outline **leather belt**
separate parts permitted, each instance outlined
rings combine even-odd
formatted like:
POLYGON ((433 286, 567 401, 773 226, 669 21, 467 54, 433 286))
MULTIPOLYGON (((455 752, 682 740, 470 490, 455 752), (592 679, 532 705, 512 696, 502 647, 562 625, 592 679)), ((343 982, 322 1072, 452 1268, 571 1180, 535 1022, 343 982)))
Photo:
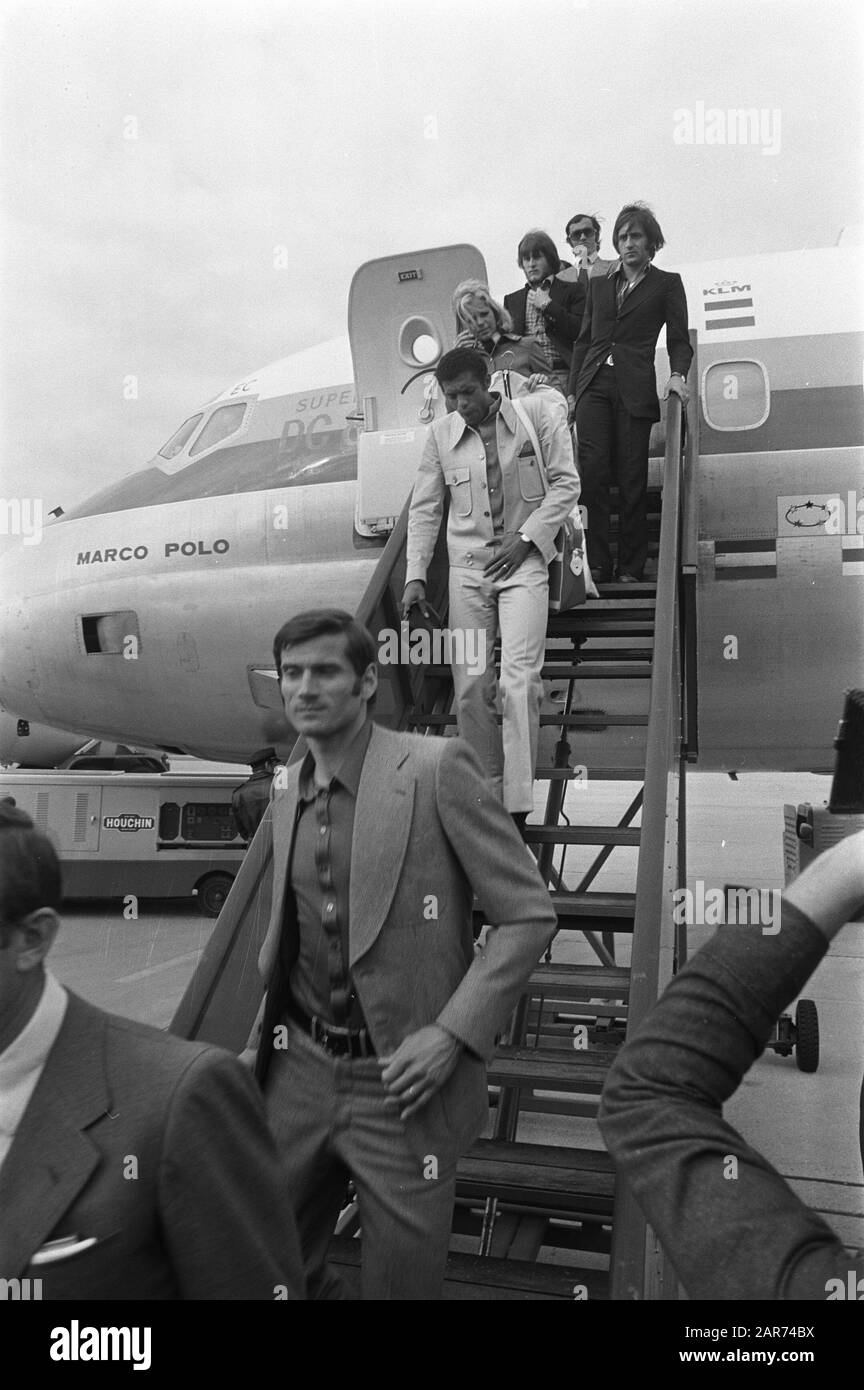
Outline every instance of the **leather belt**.
POLYGON ((285 1006, 285 1014, 331 1056, 349 1057, 353 1059, 376 1056, 375 1048, 367 1027, 353 1030, 324 1022, 320 1017, 308 1015, 290 996, 285 1006))

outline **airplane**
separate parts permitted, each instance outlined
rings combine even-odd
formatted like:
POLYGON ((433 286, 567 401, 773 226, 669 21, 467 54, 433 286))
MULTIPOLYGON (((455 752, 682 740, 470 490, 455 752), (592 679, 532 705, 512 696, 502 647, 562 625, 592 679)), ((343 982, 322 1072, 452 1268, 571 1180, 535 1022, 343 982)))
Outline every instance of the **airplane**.
POLYGON ((22 768, 40 768, 53 767, 76 752, 87 740, 85 735, 48 727, 10 714, 0 707, 0 767, 15 765, 22 768))
MULTIPOLYGON (((312 606, 356 607, 411 487, 426 422, 444 407, 434 388, 433 364, 454 338, 448 294, 459 279, 486 271, 477 249, 458 245, 385 258, 358 271, 349 306, 349 337, 334 339, 249 373, 191 414, 147 463, 48 522, 40 541, 5 553, 0 571, 1 702, 8 711, 51 726, 222 761, 248 763, 251 751, 267 742, 286 755, 294 740, 282 714, 269 648, 273 634, 289 614, 312 606)), ((722 260, 681 267, 698 354, 689 382, 698 396, 697 554, 699 769, 707 771, 828 770, 841 691, 862 682, 864 523, 861 306, 850 292, 860 273, 855 246, 761 255, 743 252, 722 260)), ((592 754, 621 767, 631 760, 620 729, 590 733, 592 754)), ((663 423, 652 439, 652 478, 660 477, 663 423)), ((668 373, 662 334, 657 356, 660 395, 668 373)), ((603 682, 592 682, 591 709, 604 709, 603 682)))

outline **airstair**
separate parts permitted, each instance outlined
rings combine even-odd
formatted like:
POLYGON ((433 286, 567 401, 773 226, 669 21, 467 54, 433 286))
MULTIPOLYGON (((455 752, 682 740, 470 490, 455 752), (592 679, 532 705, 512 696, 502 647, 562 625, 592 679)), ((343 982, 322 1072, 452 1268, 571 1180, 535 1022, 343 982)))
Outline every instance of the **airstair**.
MULTIPOLYGON (((548 622, 545 677, 537 808, 525 831, 557 908, 559 933, 533 975, 489 1070, 493 1131, 473 1147, 460 1164, 446 1299, 652 1299, 677 1297, 677 1284, 662 1250, 628 1191, 618 1182, 595 1121, 604 1079, 627 1030, 636 1027, 687 954, 684 929, 673 925, 672 893, 685 883, 685 768, 696 757, 695 630, 697 413, 692 401, 686 419, 674 395, 666 409, 664 458, 651 463, 657 486, 650 492, 656 581, 600 586, 600 598, 548 622), (623 807, 614 817, 600 810, 623 788, 623 807), (613 751, 604 763, 590 753, 592 740, 613 751), (611 889, 600 886, 626 860, 611 889), (592 690, 604 691, 602 707, 592 701, 592 690)), ((252 844, 173 1024, 173 1031, 241 1049, 261 996, 254 962, 266 928, 272 860, 260 833, 252 844)), ((374 719, 387 726, 435 737, 456 734, 448 666, 383 665, 374 719)), ((405 570, 407 503, 386 544, 356 615, 374 633, 399 629, 405 570)), ((356 1282, 361 1238, 347 1218, 334 1238, 331 1257, 356 1282)), ((427 579, 427 599, 447 623, 447 566, 442 534, 427 579)), ((482 902, 475 913, 478 933, 483 927, 482 902)))

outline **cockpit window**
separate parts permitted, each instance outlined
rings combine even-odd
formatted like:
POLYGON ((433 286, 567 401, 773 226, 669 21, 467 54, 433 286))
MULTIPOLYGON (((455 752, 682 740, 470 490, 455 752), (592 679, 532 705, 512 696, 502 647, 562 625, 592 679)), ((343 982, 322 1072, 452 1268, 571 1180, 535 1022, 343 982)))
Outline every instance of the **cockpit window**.
POLYGON ((210 447, 234 434, 240 429, 247 407, 246 402, 238 402, 223 406, 214 411, 189 451, 190 457, 195 457, 210 447))
POLYGON ((347 385, 332 392, 339 398, 335 409, 324 393, 301 392, 291 397, 268 398, 263 404, 238 401, 216 403, 185 423, 165 448, 144 467, 115 481, 64 513, 61 522, 137 508, 289 488, 348 483, 357 480, 357 426, 343 415, 353 404, 353 389, 347 385), (165 450, 176 442, 187 427, 191 432, 173 461, 165 458, 165 450), (189 457, 190 442, 197 457, 189 457), (206 437, 212 429, 210 448, 206 437))
POLYGON ((204 413, 198 413, 184 422, 158 452, 159 456, 167 460, 173 459, 177 454, 181 452, 202 419, 204 413))

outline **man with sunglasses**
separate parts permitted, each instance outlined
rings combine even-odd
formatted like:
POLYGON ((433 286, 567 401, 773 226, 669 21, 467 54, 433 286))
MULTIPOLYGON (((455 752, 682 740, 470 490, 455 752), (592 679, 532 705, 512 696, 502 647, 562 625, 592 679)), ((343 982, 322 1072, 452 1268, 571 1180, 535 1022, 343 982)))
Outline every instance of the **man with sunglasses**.
POLYGON ((565 232, 566 239, 575 257, 575 264, 559 272, 558 279, 565 281, 578 281, 581 271, 585 270, 590 278, 605 275, 618 263, 614 260, 605 260, 599 256, 598 251, 600 240, 600 225, 596 216, 588 214, 576 214, 568 221, 565 232))

